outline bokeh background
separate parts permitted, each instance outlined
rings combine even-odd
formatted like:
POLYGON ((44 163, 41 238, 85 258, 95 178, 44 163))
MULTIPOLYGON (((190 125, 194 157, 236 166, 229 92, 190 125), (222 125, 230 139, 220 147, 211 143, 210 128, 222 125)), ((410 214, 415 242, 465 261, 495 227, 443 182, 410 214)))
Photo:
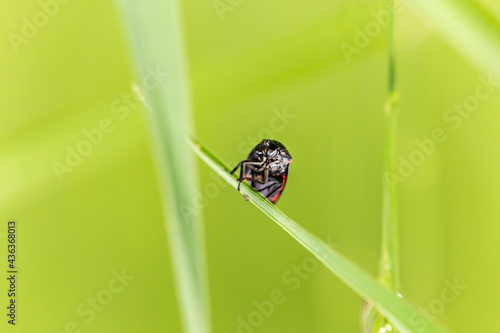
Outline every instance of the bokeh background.
MULTIPOLYGON (((18 220, 19 270, 18 324, 11 328, 2 313, 1 332, 149 332, 181 332, 167 241, 164 231, 160 195, 143 108, 138 104, 125 104, 124 98, 133 97, 131 59, 116 4, 112 1, 71 1, 59 4, 57 12, 26 41, 14 48, 8 36, 21 35, 23 26, 50 1, 1 0, 0 5, 0 230, 2 272, 6 265, 5 237, 8 219, 18 220), (64 163, 69 149, 75 149, 103 119, 110 119, 113 127, 82 161, 59 179, 53 169, 54 162, 64 163), (109 295, 110 281, 124 268, 129 278, 122 289, 94 310, 94 317, 80 313, 92 308, 88 299, 109 295), (127 115, 115 112, 113 104, 128 108, 127 115)), ((341 51, 341 43, 353 44, 358 30, 374 21, 373 12, 385 9, 385 1, 271 1, 242 1, 220 16, 211 1, 181 1, 193 99, 193 116, 197 136, 226 161, 238 162, 266 135, 287 145, 294 159, 287 188, 278 205, 284 212, 375 275, 380 251, 383 122, 387 72, 385 28, 348 60, 341 51)), ((433 130, 441 127, 448 136, 399 187, 402 285, 404 296, 425 310, 437 304, 448 282, 457 281, 466 287, 455 300, 430 313, 455 332, 498 331, 500 205, 500 152, 500 86, 454 129, 442 118, 446 111, 475 93, 475 89, 488 74, 475 69, 433 32, 431 24, 405 7, 396 17, 397 68, 401 95, 398 148, 403 159, 419 148, 414 141, 430 138, 433 130)), ((200 191, 205 194, 204 214, 214 333, 238 332, 239 318, 246 320, 256 311, 255 302, 267 301, 274 289, 282 291, 285 298, 254 332, 358 332, 361 299, 321 265, 316 266, 306 250, 203 165, 199 163, 200 191), (311 272, 298 274, 293 268, 308 263, 311 272)), ((477 1, 493 19, 500 20, 500 5, 494 0, 477 1)), ((0 279, 2 310, 6 304, 6 279, 0 279)))

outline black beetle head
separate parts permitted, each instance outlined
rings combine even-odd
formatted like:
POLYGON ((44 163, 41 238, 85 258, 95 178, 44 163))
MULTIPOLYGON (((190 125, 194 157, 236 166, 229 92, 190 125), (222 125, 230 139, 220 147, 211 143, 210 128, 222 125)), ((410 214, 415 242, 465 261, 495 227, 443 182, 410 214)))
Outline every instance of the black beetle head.
POLYGON ((271 172, 273 174, 277 175, 285 173, 289 165, 292 161, 292 157, 285 146, 279 142, 274 140, 265 139, 259 144, 262 148, 262 153, 267 159, 267 166, 271 172))
POLYGON ((263 152, 270 160, 279 156, 291 160, 292 158, 289 152, 285 146, 279 142, 274 140, 266 139, 265 139, 259 144, 263 147, 263 152))

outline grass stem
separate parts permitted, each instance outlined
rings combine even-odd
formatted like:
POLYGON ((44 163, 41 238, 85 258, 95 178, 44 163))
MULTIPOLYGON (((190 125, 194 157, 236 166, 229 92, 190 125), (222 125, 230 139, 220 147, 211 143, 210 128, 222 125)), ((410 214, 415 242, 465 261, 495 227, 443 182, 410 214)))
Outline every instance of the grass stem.
POLYGON ((173 268, 177 287, 176 290, 185 333, 211 333, 211 327, 206 268, 203 225, 200 211, 194 201, 197 178, 195 160, 189 146, 188 135, 192 130, 190 118, 190 88, 187 72, 187 64, 183 43, 179 5, 177 0, 137 1, 122 0, 119 2, 132 52, 139 84, 145 82, 140 94, 145 103, 159 179, 160 189, 163 196, 165 220, 165 231, 171 250, 173 268))
MULTIPOLYGON (((388 95, 385 106, 385 141, 384 164, 382 216, 382 251, 380 267, 379 271, 380 277, 388 286, 393 292, 398 292, 399 286, 399 253, 398 230, 398 212, 397 191, 395 186, 388 175, 396 175, 396 161, 397 149, 396 145, 398 110, 398 98, 395 59, 394 32, 394 16, 392 10, 388 26, 387 35, 388 73, 388 95)), ((394 0, 388 0, 388 8, 394 8, 394 0)))

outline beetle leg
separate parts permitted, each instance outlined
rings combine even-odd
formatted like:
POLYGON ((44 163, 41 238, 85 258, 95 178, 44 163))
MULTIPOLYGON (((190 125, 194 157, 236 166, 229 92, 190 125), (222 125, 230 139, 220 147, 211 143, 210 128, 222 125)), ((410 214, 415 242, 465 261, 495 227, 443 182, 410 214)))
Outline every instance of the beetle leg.
MULTIPOLYGON (((276 181, 273 181, 272 183, 265 187, 258 190, 259 192, 263 191, 272 187, 273 186, 278 185, 280 184, 276 181)), ((275 191, 274 189, 273 192, 275 191)))
POLYGON ((246 160, 239 162, 235 168, 229 173, 232 174, 243 164, 247 162, 251 162, 249 160, 246 160))
POLYGON ((241 166, 241 168, 242 168, 247 165, 261 165, 266 161, 260 162, 254 162, 250 160, 246 160, 239 162, 235 168, 229 173, 232 174, 241 166))
POLYGON ((256 163, 254 162, 248 162, 243 164, 242 163, 240 170, 240 176, 238 180, 239 181, 238 186, 238 191, 240 191, 240 187, 243 180, 247 179, 250 180, 256 181, 258 180, 251 177, 244 177, 243 172, 244 174, 244 167, 249 164, 251 165, 256 163))
MULTIPOLYGON (((240 178, 242 178, 242 180, 251 180, 257 182, 261 184, 268 182, 269 178, 269 170, 266 168, 264 171, 263 179, 262 180, 257 178, 247 177, 242 177, 241 172, 240 174, 240 178)), ((261 162, 259 162, 259 164, 263 165, 265 161, 261 162)), ((251 163, 246 163, 245 166, 249 164, 251 163)), ((249 166, 252 167, 252 165, 249 166)), ((242 168, 243 170, 243 167, 242 168)))
POLYGON ((261 184, 262 184, 266 183, 262 180, 258 178, 247 177, 243 177, 242 181, 243 180, 249 180, 257 182, 261 184))
POLYGON ((242 164, 240 170, 240 175, 238 181, 238 191, 240 191, 240 187, 244 177, 243 176, 244 168, 244 164, 242 164))
POLYGON ((265 162, 265 158, 264 161, 260 162, 256 162, 248 160, 241 161, 231 172, 232 175, 240 166, 240 175, 238 179, 239 183, 238 184, 238 191, 240 191, 240 187, 243 180, 248 179, 250 179, 256 181, 256 179, 251 178, 247 178, 243 176, 244 170, 246 166, 258 165, 260 166, 264 164, 265 162))
POLYGON ((243 161, 239 162, 235 168, 229 173, 232 174, 239 168, 243 161))
POLYGON ((239 162, 235 168, 229 173, 232 174, 240 167, 240 175, 238 179, 239 183, 238 184, 238 191, 240 191, 240 187, 241 183, 243 180, 243 174, 245 165, 249 164, 253 164, 256 162, 252 162, 249 160, 246 160, 239 162))
POLYGON ((238 179, 239 182, 238 187, 238 191, 240 191, 240 186, 243 180, 249 180, 257 182, 262 184, 265 182, 259 178, 247 177, 242 176, 242 172, 240 172, 240 179, 238 179))
POLYGON ((263 181, 264 183, 268 181, 269 177, 269 170, 267 167, 264 171, 263 181))

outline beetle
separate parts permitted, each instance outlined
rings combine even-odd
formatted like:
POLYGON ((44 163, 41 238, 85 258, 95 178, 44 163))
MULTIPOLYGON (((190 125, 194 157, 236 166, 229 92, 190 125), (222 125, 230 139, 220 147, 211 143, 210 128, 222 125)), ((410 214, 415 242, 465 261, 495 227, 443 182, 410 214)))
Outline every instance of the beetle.
POLYGON ((292 157, 286 147, 278 141, 268 139, 264 139, 252 149, 246 160, 241 161, 231 172, 232 175, 240 167, 240 174, 238 180, 238 191, 240 191, 240 185, 245 180, 272 203, 275 204, 283 193, 288 177, 289 166, 292 161, 292 157))

